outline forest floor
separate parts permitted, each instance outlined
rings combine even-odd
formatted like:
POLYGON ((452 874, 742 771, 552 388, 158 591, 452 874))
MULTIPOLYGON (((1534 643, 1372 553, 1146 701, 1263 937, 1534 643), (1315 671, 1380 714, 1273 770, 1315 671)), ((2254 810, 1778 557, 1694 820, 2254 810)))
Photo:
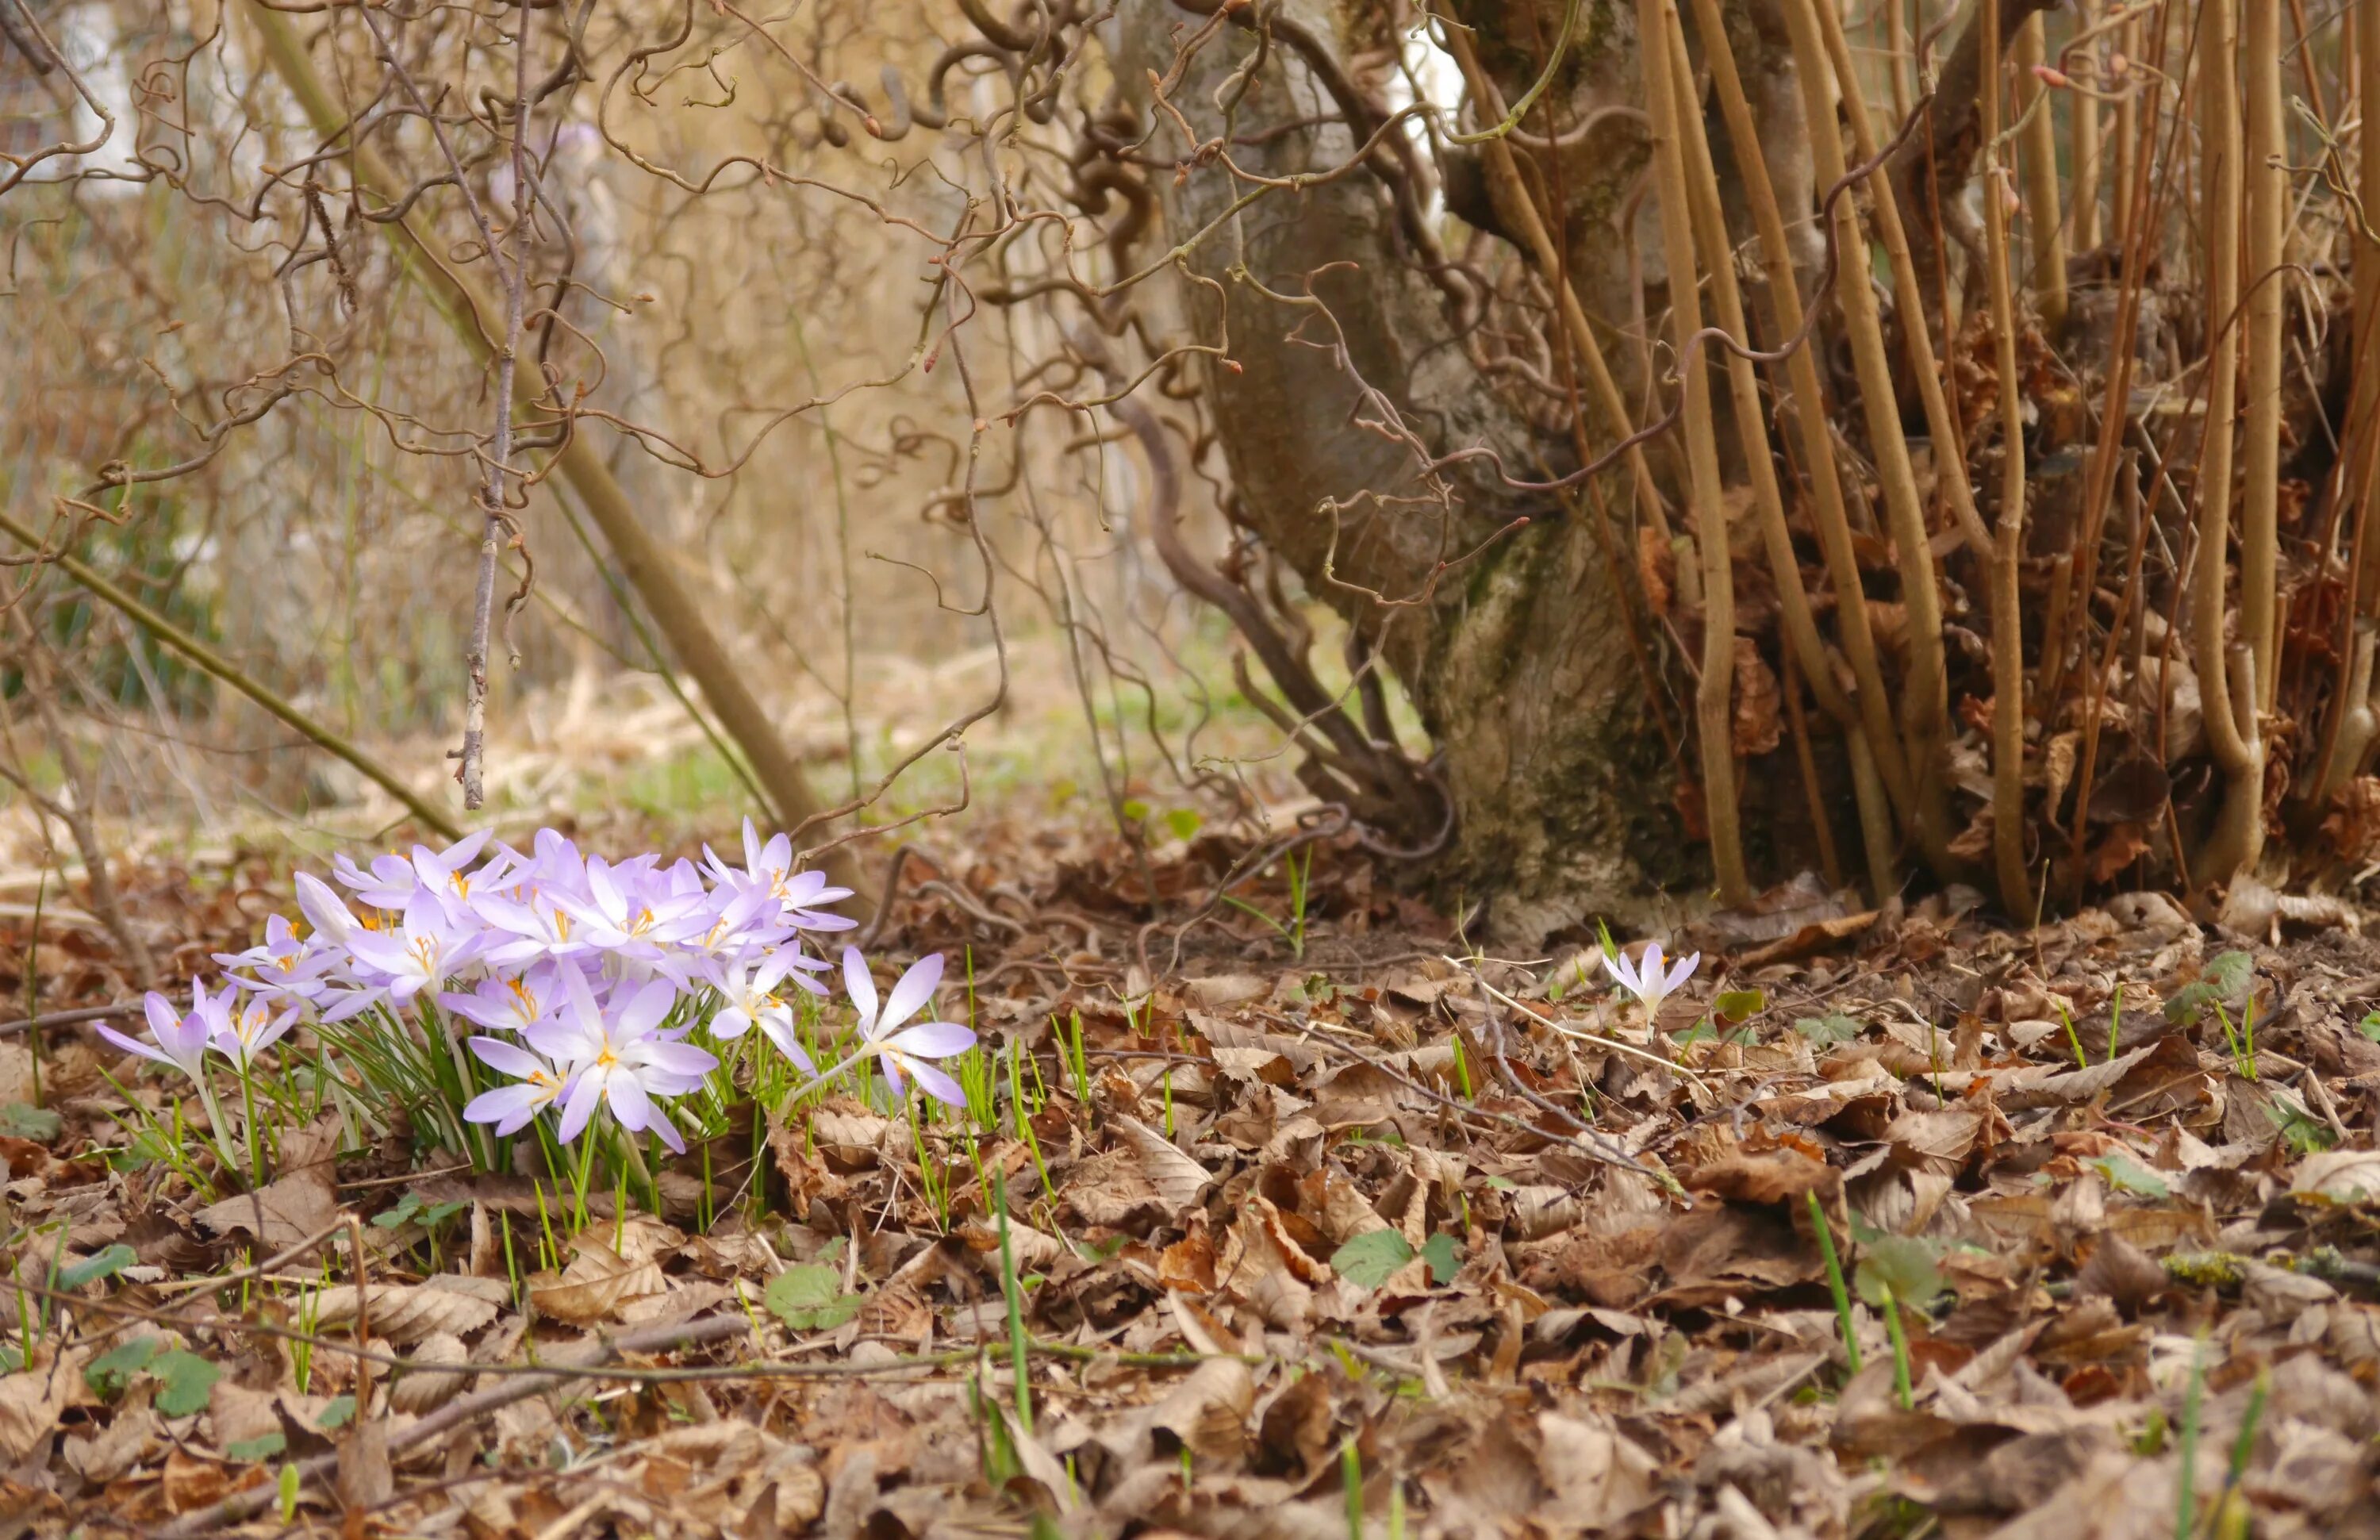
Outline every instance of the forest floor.
MULTIPOLYGON (((2239 934, 2141 895, 2019 932, 1941 898, 1878 915, 1790 889, 1758 915, 1668 939, 1703 962, 1653 1020, 1608 977, 1592 937, 1542 959, 1489 959, 1353 852, 1324 845, 1247 876, 1187 931, 1144 916, 1200 911, 1237 854, 1200 837, 1149 860, 1051 836, 915 864, 877 946, 948 952, 985 1044, 1021 1044, 1031 1116, 918 1129, 855 1100, 703 1145, 656 1172, 659 1215, 465 1170, 419 1169, 403 1136, 342 1150, 335 1122, 286 1134, 270 1186, 209 1207, 131 1135, 117 1086, 155 1094, 81 1025, 50 1027, 37 1062, 22 1032, 0 1039, 12 1372, 0 1379, 0 1536, 343 1529, 347 1535, 1060 1535, 2234 1536, 2380 1533, 2380 951, 2336 907, 2239 934)), ((136 873, 129 902, 177 928, 167 975, 188 977, 284 904, 286 878, 261 858, 212 874, 136 873)), ((0 925, 0 994, 55 1013, 123 1000, 126 982, 96 931, 0 925)))

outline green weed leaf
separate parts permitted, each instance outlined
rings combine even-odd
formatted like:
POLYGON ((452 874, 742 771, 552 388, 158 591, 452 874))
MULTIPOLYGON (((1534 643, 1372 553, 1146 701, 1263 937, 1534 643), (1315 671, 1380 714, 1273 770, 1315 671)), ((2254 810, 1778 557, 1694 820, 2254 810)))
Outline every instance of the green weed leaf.
POLYGON ((86 1365, 83 1372, 85 1382, 94 1394, 109 1401, 121 1394, 133 1376, 147 1369, 167 1344, 163 1338, 140 1337, 123 1342, 86 1365))
POLYGON ((1330 1259, 1331 1267, 1342 1276, 1366 1291, 1378 1288, 1392 1275, 1414 1258, 1415 1253, 1401 1232, 1389 1228, 1359 1234, 1337 1249, 1330 1259))
POLYGON ((161 1385, 153 1404, 159 1413, 168 1417, 192 1414, 207 1407, 212 1388, 223 1374, 219 1367, 188 1350, 176 1350, 163 1356, 152 1367, 161 1385))
POLYGON ((1852 1017, 1840 1013, 1830 1013, 1822 1017, 1798 1019, 1793 1025, 1794 1029, 1816 1047, 1825 1047, 1855 1040, 1863 1031, 1862 1024, 1852 1017))
POLYGON ((1864 1243, 1854 1283, 1862 1299, 1881 1309, 1888 1288, 1892 1299, 1906 1306, 1923 1310, 1948 1287, 1937 1267, 1935 1246, 1920 1238, 1887 1235, 1864 1243))
POLYGON ((60 1291, 71 1291, 93 1281, 113 1277, 138 1261, 137 1254, 128 1245, 115 1243, 90 1256, 79 1259, 58 1271, 55 1287, 60 1291))
POLYGON ((813 1263, 795 1265, 777 1276, 767 1287, 764 1298, 768 1307, 782 1319, 789 1329, 796 1331, 830 1330, 844 1324, 856 1316, 862 1303, 860 1296, 843 1292, 840 1276, 834 1267, 813 1263))

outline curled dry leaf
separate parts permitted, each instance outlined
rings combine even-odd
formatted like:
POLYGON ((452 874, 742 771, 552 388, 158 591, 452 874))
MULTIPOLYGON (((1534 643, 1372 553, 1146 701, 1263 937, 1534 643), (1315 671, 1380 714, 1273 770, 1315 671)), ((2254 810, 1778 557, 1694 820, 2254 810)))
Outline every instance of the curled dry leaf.
POLYGON ((1121 1133, 1136 1158, 1141 1171, 1165 1209, 1167 1219, 1175 1219, 1196 1203, 1213 1184, 1213 1175, 1153 1128, 1128 1115, 1117 1114, 1110 1117, 1108 1126, 1121 1133))
MULTIPOLYGON (((489 1325, 510 1294, 505 1281, 439 1274, 422 1286, 373 1285, 361 1303, 368 1308, 370 1332, 400 1346, 417 1344, 436 1334, 463 1338, 489 1325)), ((324 1329, 354 1322, 358 1316, 358 1293, 354 1285, 338 1285, 322 1291, 313 1302, 316 1328, 324 1329)))
POLYGON ((407 1367, 398 1371, 390 1393, 390 1405, 397 1412, 418 1414, 429 1413, 450 1400, 463 1388, 469 1376, 460 1372, 437 1372, 437 1366, 467 1364, 470 1353, 457 1336, 441 1331, 424 1338, 407 1359, 407 1367))
POLYGON ((60 1415, 70 1406, 88 1399, 82 1370, 90 1352, 79 1346, 52 1353, 36 1351, 29 1366, 0 1377, 0 1466, 13 1467, 22 1463, 59 1430, 60 1415))

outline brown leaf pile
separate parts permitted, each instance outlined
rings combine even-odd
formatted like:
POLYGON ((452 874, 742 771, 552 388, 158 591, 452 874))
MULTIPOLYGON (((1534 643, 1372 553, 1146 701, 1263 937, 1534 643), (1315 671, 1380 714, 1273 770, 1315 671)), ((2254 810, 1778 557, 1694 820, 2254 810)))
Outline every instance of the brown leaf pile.
MULTIPOLYGON (((150 1170, 116 1170, 89 1049, 53 1055, 56 1136, 9 1145, 11 1266, 30 1285, 120 1242, 139 1261, 67 1299, 0 1298, 28 1363, 0 1386, 0 1536, 194 1522, 249 1492, 240 1522, 277 1530, 280 1467, 323 1461, 295 1502, 298 1522, 480 1536, 1021 1534, 1279 1536, 1367 1535, 2170 1536, 2189 1498, 2197 1534, 2379 1534, 2380 1045, 2362 1023, 2380 991, 2380 948, 2340 928, 2277 948, 2137 896, 2024 935, 1983 930, 1951 899, 1878 916, 1800 891, 1688 937, 1715 958, 1656 1021, 1606 988, 1592 950, 1544 968, 1441 960, 1429 941, 1381 962, 1274 958, 1117 987, 1095 967, 1002 967, 987 935, 974 1008, 989 1042, 1021 1041, 1049 1094, 1026 1142, 1003 1102, 995 1130, 921 1126, 843 1100, 709 1151, 734 1196, 708 1212, 696 1153, 662 1175, 665 1214, 617 1213, 602 1194, 552 1250, 525 1180, 405 1172, 382 1148, 352 1149, 207 1208, 150 1170), (494 1406, 514 1374, 687 1324, 712 1346, 626 1355, 645 1377, 584 1375, 494 1406), (156 1364, 108 1377, 91 1365, 141 1335, 188 1350, 220 1372, 194 1407, 156 1364), (261 1279, 209 1289, 329 1214, 359 1218, 367 1276, 351 1275, 348 1231, 261 1279), (1031 1372, 1020 1411, 990 1177, 1003 1185, 1031 1372), (852 1307, 779 1316, 767 1291, 792 1267, 852 1307), (1854 1373, 1838 1324, 1813 1205, 1853 1285, 1854 1373), (1903 1291, 1904 1397, 1876 1281, 1903 1291), (360 1320, 383 1364, 348 1356, 360 1320)), ((1127 935, 1082 922, 1087 952, 1128 950, 1127 935)))

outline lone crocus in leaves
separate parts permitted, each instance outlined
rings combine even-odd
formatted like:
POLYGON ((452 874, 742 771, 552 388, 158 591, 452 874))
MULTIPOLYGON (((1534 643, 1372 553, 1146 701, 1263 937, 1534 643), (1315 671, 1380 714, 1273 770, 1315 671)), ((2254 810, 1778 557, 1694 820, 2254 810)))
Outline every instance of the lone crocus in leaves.
POLYGON ((902 1025, 929 1002, 944 968, 941 953, 928 954, 905 971, 880 1005, 865 960, 856 948, 845 947, 843 956, 845 989, 857 1013, 858 1029, 874 1055, 883 1061, 885 1074, 896 1097, 901 1093, 904 1075, 913 1076, 924 1091, 952 1107, 965 1106, 965 1094, 954 1079, 925 1061, 944 1059, 965 1052, 975 1044, 975 1034, 965 1026, 932 1020, 901 1031, 902 1025))
POLYGON ((227 983, 220 997, 210 999, 202 984, 193 979, 194 1010, 179 1015, 165 996, 153 990, 145 997, 144 1007, 152 1042, 142 1042, 104 1025, 96 1025, 97 1034, 124 1050, 153 1061, 177 1067, 193 1080, 204 1085, 204 1061, 219 1032, 228 1030, 235 988, 227 983))
POLYGON ((1648 1024, 1657 1024, 1661 1006, 1667 997, 1684 985, 1698 967, 1701 954, 1697 952, 1673 963, 1664 971, 1665 956, 1658 941, 1647 941, 1638 963, 1633 964, 1624 956, 1606 952, 1603 964, 1615 980, 1644 1005, 1648 1024))

